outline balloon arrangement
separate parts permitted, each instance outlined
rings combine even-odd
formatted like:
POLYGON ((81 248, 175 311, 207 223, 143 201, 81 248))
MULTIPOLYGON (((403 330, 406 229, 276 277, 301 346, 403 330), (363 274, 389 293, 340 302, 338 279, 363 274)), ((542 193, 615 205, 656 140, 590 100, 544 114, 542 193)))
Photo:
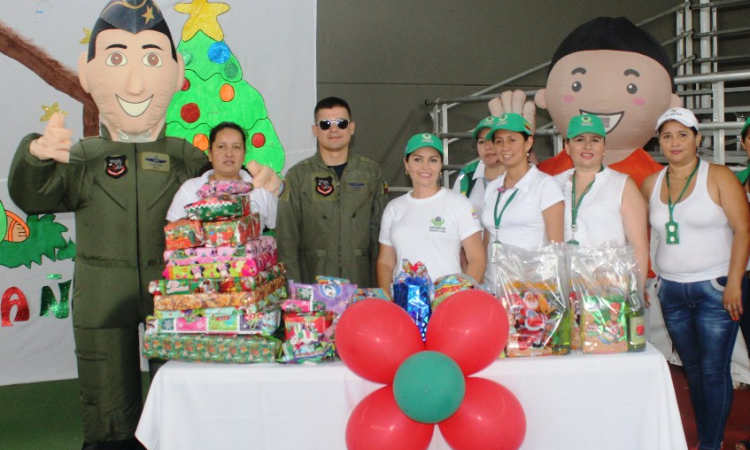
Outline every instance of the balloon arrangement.
POLYGON ((346 443, 349 450, 415 450, 429 448, 436 423, 449 446, 455 450, 516 450, 522 445, 526 430, 525 414, 519 401, 509 390, 494 381, 469 376, 487 367, 499 356, 507 341, 509 325, 507 316, 500 302, 490 294, 477 290, 466 290, 454 294, 437 307, 430 319, 424 343, 415 324, 405 311, 393 303, 375 299, 358 302, 347 309, 340 318, 336 332, 336 344, 339 355, 347 367, 362 378, 387 385, 367 395, 353 410, 346 427, 346 443))

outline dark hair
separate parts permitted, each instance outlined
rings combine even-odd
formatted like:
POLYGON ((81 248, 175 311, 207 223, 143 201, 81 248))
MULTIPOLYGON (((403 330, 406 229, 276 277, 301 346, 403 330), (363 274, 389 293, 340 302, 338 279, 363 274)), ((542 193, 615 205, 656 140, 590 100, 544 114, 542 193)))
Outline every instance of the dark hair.
MULTIPOLYGON (((111 24, 100 17, 95 24, 91 34, 88 49, 88 56, 87 61, 89 62, 96 57, 96 41, 99 33, 103 31, 115 29, 122 29, 111 24)), ((170 31, 165 21, 162 20, 149 29, 166 35, 169 41, 172 58, 177 62, 176 51, 170 31)))
MULTIPOLYGON (((528 141, 528 140, 531 135, 525 132, 521 132, 509 130, 505 130, 508 131, 516 132, 522 135, 524 141, 528 141)), ((495 143, 494 142, 494 139, 495 135, 498 131, 502 131, 499 129, 492 133, 492 137, 491 142, 495 143)), ((485 140, 486 138, 488 136, 485 136, 485 140)), ((489 132, 488 135, 489 137, 489 132)))
POLYGON ((241 135, 244 147, 246 144, 246 134, 244 129, 239 125, 233 122, 224 121, 220 123, 213 127, 209 135, 209 149, 213 144, 219 131, 226 129, 232 129, 238 131, 241 135))
POLYGON ((314 111, 314 116, 316 116, 320 109, 330 109, 336 107, 341 107, 346 109, 350 119, 352 118, 351 110, 348 103, 344 100, 338 97, 327 97, 317 102, 314 111))
POLYGON ((742 130, 741 139, 743 142, 747 137, 747 136, 750 131, 750 127, 745 127, 743 131, 742 130))
MULTIPOLYGON (((404 160, 408 162, 410 157, 411 156, 415 153, 413 152, 405 156, 404 160)), ((440 158, 441 164, 443 163, 443 154, 439 152, 437 152, 440 158)), ((427 147, 430 148, 432 147, 427 147)))
MULTIPOLYGON (((663 123, 659 127, 657 130, 657 134, 660 134, 662 129, 665 124, 671 121, 675 121, 676 122, 681 123, 681 122, 674 120, 668 120, 663 123)), ((693 135, 698 135, 699 133, 698 129, 694 127, 686 127, 688 128, 695 134, 693 135)))
POLYGON ((557 62, 565 56, 582 51, 604 50, 623 51, 637 53, 652 59, 662 66, 669 74, 673 93, 677 91, 674 82, 674 75, 670 59, 661 44, 648 32, 640 28, 624 17, 613 18, 609 17, 598 17, 578 27, 566 37, 557 49, 551 61, 549 68, 550 72, 557 62))

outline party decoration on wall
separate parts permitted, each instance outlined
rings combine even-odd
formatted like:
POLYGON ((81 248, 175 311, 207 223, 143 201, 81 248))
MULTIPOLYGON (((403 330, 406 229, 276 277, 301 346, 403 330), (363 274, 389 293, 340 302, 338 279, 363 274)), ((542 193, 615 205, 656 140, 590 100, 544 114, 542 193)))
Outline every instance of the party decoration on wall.
POLYGON ((29 317, 29 307, 24 293, 18 287, 11 287, 4 292, 0 301, 0 315, 2 319, 2 327, 8 327, 12 326, 14 321, 17 322, 28 321, 29 317), (13 321, 10 318, 13 307, 16 307, 16 313, 13 321))
POLYGON ((64 238, 63 233, 68 231, 67 227, 54 221, 56 215, 50 214, 41 216, 33 215, 27 217, 27 222, 23 222, 16 214, 5 211, 0 201, 0 213, 6 217, 7 224, 6 233, 0 241, 0 266, 15 268, 22 266, 30 268, 33 263, 41 265, 43 255, 53 261, 69 259, 73 259, 75 255, 75 244, 71 241, 64 238))
POLYGON ((238 61, 224 40, 223 31, 218 21, 218 15, 229 11, 229 5, 222 3, 210 3, 206 0, 194 0, 189 3, 175 4, 175 10, 191 15, 183 27, 182 38, 177 49, 183 56, 185 63, 185 79, 182 90, 176 93, 169 106, 166 117, 166 135, 183 138, 205 152, 208 148, 208 138, 211 128, 223 121, 237 122, 245 131, 247 136, 245 164, 253 160, 273 168, 279 174, 284 166, 284 151, 267 112, 264 100, 260 93, 243 79, 243 71, 238 61))
POLYGON ((345 310, 339 321, 336 334, 336 346, 342 361, 355 373, 369 380, 387 384, 364 398, 354 409, 347 424, 346 443, 349 450, 380 450, 384 448, 405 450, 428 449, 434 430, 433 424, 437 424, 449 445, 455 450, 518 449, 524 440, 526 429, 525 414, 519 401, 510 391, 494 381, 469 376, 487 367, 499 356, 508 338, 508 318, 501 303, 491 295, 475 289, 459 292, 449 297, 436 308, 427 327, 426 339, 423 343, 418 328, 403 309, 387 301, 370 299, 355 303, 345 310))
POLYGON ((69 297, 72 280, 65 281, 67 282, 57 283, 60 291, 60 299, 58 303, 52 290, 49 286, 42 287, 40 316, 48 317, 52 315, 59 319, 63 319, 69 317, 70 308, 69 297))
POLYGON ((67 117, 68 113, 65 111, 61 110, 58 103, 54 102, 51 106, 42 105, 41 107, 45 113, 39 120, 40 122, 44 122, 49 121, 53 113, 60 113, 67 117))

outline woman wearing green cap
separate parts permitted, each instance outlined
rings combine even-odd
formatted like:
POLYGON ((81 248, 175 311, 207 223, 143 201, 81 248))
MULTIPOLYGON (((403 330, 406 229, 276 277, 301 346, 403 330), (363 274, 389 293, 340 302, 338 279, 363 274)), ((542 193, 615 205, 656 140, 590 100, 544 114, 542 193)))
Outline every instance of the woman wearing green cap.
MULTIPOLYGON (((550 176, 541 172, 532 164, 528 163, 528 155, 533 144, 530 125, 521 115, 514 113, 507 113, 500 116, 485 138, 492 140, 495 149, 506 172, 488 185, 481 216, 481 221, 485 229, 484 240, 489 255, 493 255, 502 245, 510 245, 526 249, 534 249, 548 242, 563 242, 563 197, 559 187, 550 176)), ((485 280, 491 290, 495 291, 495 276, 491 261, 485 274, 485 280)))
MULTIPOLYGON (((750 356, 750 291, 743 294, 743 313, 740 319, 740 328, 747 347, 749 356, 750 356)), ((742 146, 750 157, 750 117, 748 117, 745 122, 741 131, 740 136, 742 146)), ((750 167, 747 168, 735 174, 742 184, 749 201, 750 199, 750 167)), ((739 442, 735 446, 736 450, 750 450, 750 436, 748 438, 739 442)))
POLYGON ((498 118, 493 116, 489 116, 480 121, 472 133, 472 137, 476 140, 477 151, 479 159, 464 166, 461 170, 453 186, 453 190, 469 198, 476 211, 480 213, 487 184, 495 179, 504 172, 504 168, 500 161, 499 157, 493 146, 492 141, 485 138, 498 118))
POLYGON ((599 247, 605 245, 619 246, 629 244, 634 247, 636 258, 641 269, 641 283, 645 282, 645 278, 648 266, 649 248, 647 229, 647 210, 645 202, 634 180, 626 175, 603 166, 602 162, 605 154, 605 128, 600 118, 595 115, 579 115, 571 118, 564 144, 565 148, 575 167, 555 176, 565 198, 564 238, 566 242, 587 247, 599 247))
POLYGON ((379 238, 380 248, 377 264, 377 285, 388 293, 398 264, 405 259, 412 263, 420 262, 424 263, 430 276, 433 280, 443 276, 462 272, 459 255, 463 248, 468 262, 465 273, 480 282, 485 269, 485 254, 481 238, 481 225, 471 203, 467 198, 448 189, 440 188, 439 181, 443 166, 443 148, 441 140, 435 135, 424 133, 413 136, 407 143, 404 162, 406 173, 412 181, 413 189, 406 194, 393 200, 387 205, 382 218, 379 238))

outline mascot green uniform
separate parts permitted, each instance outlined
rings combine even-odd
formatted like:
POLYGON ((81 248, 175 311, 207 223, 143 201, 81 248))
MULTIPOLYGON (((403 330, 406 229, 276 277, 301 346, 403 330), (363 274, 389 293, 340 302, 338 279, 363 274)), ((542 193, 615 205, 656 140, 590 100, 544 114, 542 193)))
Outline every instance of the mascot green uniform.
MULTIPOLYGON (((71 132, 65 129, 62 115, 53 115, 43 135, 31 134, 21 142, 13 160, 8 183, 10 195, 14 202, 28 214, 75 211, 77 250, 74 276, 73 321, 84 424, 84 448, 97 449, 142 448, 133 437, 142 408, 138 326, 153 309, 153 302, 147 288, 149 281, 162 278, 165 216, 173 196, 184 181, 195 176, 208 159, 203 153, 183 140, 164 136, 165 113, 173 95, 183 85, 184 67, 182 57, 176 51, 168 28, 158 7, 150 0, 113 0, 106 6, 93 29, 88 51, 79 57, 79 77, 83 88, 91 94, 100 112, 101 136, 84 139, 71 147, 71 132)), ((256 184, 277 190, 280 182, 271 169, 255 164, 249 169, 256 174, 256 184)))

